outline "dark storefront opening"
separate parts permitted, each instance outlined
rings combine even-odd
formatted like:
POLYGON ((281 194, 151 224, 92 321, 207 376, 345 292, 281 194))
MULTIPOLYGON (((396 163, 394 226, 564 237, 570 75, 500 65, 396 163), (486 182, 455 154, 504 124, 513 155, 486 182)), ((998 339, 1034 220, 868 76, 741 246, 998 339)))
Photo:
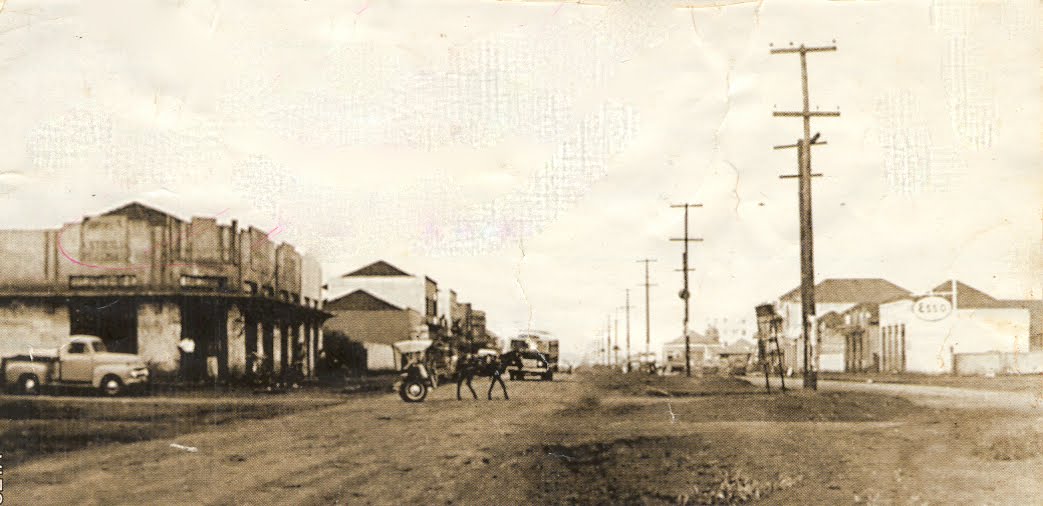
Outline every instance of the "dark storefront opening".
POLYGON ((214 298, 189 298, 181 301, 181 338, 194 341, 194 351, 190 353, 181 352, 181 372, 184 378, 190 380, 202 380, 216 374, 224 378, 227 374, 227 305, 225 301, 214 298))
POLYGON ((70 315, 70 335, 80 334, 97 336, 101 338, 110 352, 137 353, 137 304, 132 298, 92 297, 73 299, 69 301, 70 315))

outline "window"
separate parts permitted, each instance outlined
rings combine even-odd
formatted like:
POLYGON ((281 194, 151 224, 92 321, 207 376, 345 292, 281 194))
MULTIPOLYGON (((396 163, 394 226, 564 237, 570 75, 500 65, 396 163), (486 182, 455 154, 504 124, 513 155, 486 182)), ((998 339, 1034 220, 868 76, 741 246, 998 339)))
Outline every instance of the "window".
POLYGON ((94 343, 93 344, 93 349, 95 353, 103 353, 107 351, 104 343, 99 341, 94 343))
POLYGON ((86 347, 86 343, 79 342, 70 343, 68 350, 70 354, 82 354, 86 353, 87 349, 86 347))

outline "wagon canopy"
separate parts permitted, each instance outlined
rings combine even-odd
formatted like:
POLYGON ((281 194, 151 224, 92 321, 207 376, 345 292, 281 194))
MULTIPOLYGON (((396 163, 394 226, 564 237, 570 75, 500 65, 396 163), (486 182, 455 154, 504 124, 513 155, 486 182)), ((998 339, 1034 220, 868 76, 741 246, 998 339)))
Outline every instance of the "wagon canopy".
POLYGON ((398 352, 403 354, 421 352, 425 351, 432 346, 433 342, 432 340, 409 340, 407 341, 400 341, 393 344, 393 346, 398 352))

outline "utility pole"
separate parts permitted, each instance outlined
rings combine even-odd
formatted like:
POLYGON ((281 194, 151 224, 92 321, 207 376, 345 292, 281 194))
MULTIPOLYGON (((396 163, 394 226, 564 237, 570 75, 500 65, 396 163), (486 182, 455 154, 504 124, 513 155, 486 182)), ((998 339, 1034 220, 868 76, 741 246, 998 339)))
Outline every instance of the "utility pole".
POLYGON ((694 242, 702 242, 702 238, 689 238, 688 216, 690 207, 702 207, 702 204, 696 204, 685 203, 681 204, 671 205, 672 208, 684 208, 684 233, 683 238, 671 238, 670 241, 682 241, 684 248, 682 255, 682 261, 683 287, 679 294, 680 298, 684 301, 683 328, 683 335, 685 342, 685 366, 686 376, 691 377, 691 361, 689 327, 690 299, 690 295, 688 280, 688 272, 695 269, 689 269, 688 265, 689 251, 689 243, 694 242))
POLYGON ((615 336, 613 350, 614 367, 618 369, 620 365, 619 356, 619 309, 623 309, 621 307, 617 307, 615 311, 614 320, 614 330, 615 336))
POLYGON ((802 46, 770 50, 770 54, 799 54, 800 58, 803 102, 803 110, 792 112, 773 112, 774 117, 799 117, 803 119, 803 136, 795 144, 775 146, 775 149, 797 148, 798 154, 798 174, 779 176, 783 178, 799 178, 799 208, 801 253, 800 258, 801 278, 802 334, 804 346, 804 368, 803 381, 805 389, 817 390, 817 370, 810 365, 817 362, 818 346, 813 347, 811 337, 813 321, 815 317, 812 210, 811 178, 822 175, 811 173, 811 146, 826 142, 818 142, 819 134, 811 135, 810 121, 812 117, 839 117, 839 111, 811 111, 809 107, 809 97, 807 71, 807 52, 817 52, 836 51, 836 46, 818 47, 802 46))
POLYGON ((626 331, 626 367, 625 372, 629 372, 631 363, 631 351, 630 340, 631 336, 630 323, 630 311, 631 307, 629 294, 630 290, 629 287, 626 291, 626 305, 624 306, 626 310, 626 323, 625 327, 626 331))
POLYGON ((645 309, 646 331, 646 357, 650 356, 650 293, 649 288, 656 285, 650 284, 649 269, 649 263, 657 261, 654 259, 645 258, 637 262, 645 264, 645 283, 641 285, 645 287, 645 309))
POLYGON ((611 315, 607 315, 606 320, 606 345, 605 352, 606 366, 610 367, 612 366, 611 359, 611 347, 612 343, 611 328, 611 315))

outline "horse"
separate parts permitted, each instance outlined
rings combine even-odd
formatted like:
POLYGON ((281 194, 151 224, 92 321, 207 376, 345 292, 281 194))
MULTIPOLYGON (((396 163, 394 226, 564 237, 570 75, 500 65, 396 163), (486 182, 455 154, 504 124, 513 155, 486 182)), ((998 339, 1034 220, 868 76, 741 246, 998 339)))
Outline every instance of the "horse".
POLYGON ((498 381, 504 393, 504 399, 509 400, 506 385, 502 378, 503 371, 512 366, 521 368, 521 360, 515 350, 501 355, 492 355, 486 356, 468 355, 461 358, 457 363, 455 374, 457 386, 457 399, 462 401, 461 388, 465 383, 475 399, 479 398, 472 386, 473 377, 491 377, 491 382, 487 394, 488 400, 492 400, 492 393, 498 381))

